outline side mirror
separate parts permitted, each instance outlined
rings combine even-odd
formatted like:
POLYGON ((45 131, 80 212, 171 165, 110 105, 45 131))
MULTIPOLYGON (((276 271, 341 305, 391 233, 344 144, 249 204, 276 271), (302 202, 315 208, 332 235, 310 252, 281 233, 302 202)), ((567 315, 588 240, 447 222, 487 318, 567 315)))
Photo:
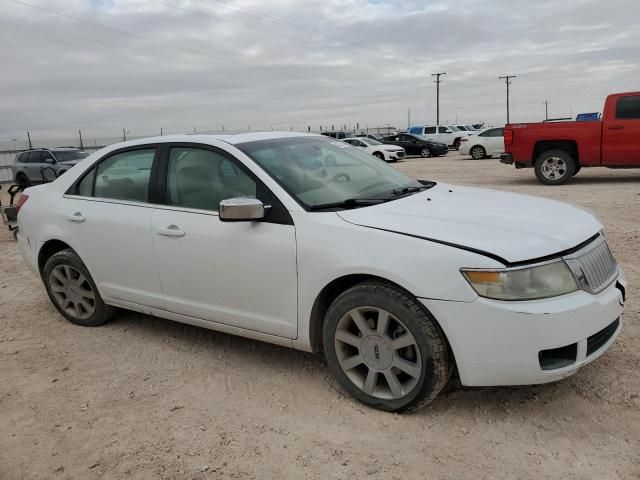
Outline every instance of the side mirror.
POLYGON ((44 163, 53 164, 55 163, 55 160, 53 158, 49 157, 44 160, 44 163))
POLYGON ((221 221, 248 221, 262 219, 265 215, 265 210, 269 208, 264 205, 261 201, 255 198, 247 197, 238 197, 222 200, 219 205, 219 217, 221 221))

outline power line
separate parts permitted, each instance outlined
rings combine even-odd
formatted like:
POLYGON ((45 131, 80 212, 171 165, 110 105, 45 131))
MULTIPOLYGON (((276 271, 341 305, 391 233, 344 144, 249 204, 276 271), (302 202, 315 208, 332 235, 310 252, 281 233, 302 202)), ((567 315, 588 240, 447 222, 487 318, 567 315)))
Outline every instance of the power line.
POLYGON ((518 77, 514 75, 507 75, 505 76, 501 76, 497 78, 502 79, 504 79, 506 84, 506 102, 507 122, 505 123, 509 124, 510 123, 509 92, 509 87, 511 83, 510 79, 518 77))
POLYGON ((363 88, 341 83, 309 77, 279 70, 264 66, 250 64, 242 61, 226 57, 214 55, 208 53, 158 40, 135 33, 113 27, 79 17, 77 17, 18 0, 9 0, 15 3, 43 11, 61 17, 127 36, 143 40, 154 44, 179 50, 192 54, 207 57, 212 59, 241 65, 249 68, 266 71, 271 73, 321 84, 328 86, 335 86, 378 95, 384 93, 363 88))
POLYGON ((436 82, 437 88, 437 109, 436 126, 440 125, 439 117, 440 119, 439 95, 440 97, 440 76, 445 75, 446 75, 446 72, 439 72, 441 73, 437 73, 431 74, 432 77, 436 77, 435 84, 436 82))

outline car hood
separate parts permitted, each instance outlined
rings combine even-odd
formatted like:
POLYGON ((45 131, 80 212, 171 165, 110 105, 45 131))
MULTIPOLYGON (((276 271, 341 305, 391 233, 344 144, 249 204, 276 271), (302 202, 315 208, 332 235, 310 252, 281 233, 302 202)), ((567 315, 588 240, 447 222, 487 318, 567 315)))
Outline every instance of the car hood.
POLYGON ((84 159, 78 159, 74 160, 70 160, 64 161, 59 162, 60 164, 68 166, 72 166, 77 164, 81 162, 84 159))
POLYGON ((400 151, 404 150, 404 148, 396 145, 390 144, 385 144, 377 146, 381 148, 385 151, 395 152, 396 151, 400 151))
POLYGON ((485 189, 438 184, 431 189, 393 201, 368 207, 341 211, 337 213, 343 220, 357 225, 389 231, 427 239, 489 254, 509 263, 520 262, 548 256, 574 248, 599 232, 603 227, 596 217, 587 211, 569 204, 537 197, 485 189))

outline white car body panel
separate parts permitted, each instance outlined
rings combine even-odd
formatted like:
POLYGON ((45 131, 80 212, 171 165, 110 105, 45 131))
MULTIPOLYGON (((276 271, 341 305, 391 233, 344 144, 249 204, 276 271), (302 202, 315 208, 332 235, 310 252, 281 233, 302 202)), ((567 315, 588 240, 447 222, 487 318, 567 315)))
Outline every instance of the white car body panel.
POLYGON ((519 262, 552 255, 572 248, 597 234, 603 227, 589 212, 564 203, 546 199, 492 190, 438 184, 432 189, 392 202, 372 206, 367 208, 343 211, 338 214, 346 220, 355 224, 402 233, 453 244, 493 254, 509 262, 519 262))
POLYGON ((501 385, 544 382, 562 378, 603 353, 616 336, 590 357, 584 355, 586 338, 610 324, 623 313, 621 289, 627 285, 622 270, 617 281, 595 296, 582 291, 550 299, 524 302, 499 302, 478 297, 459 271, 463 268, 502 268, 505 262, 520 262, 557 254, 583 243, 603 229, 599 221, 586 211, 558 202, 516 194, 440 184, 423 192, 375 206, 335 212, 307 212, 276 181, 232 144, 255 140, 294 136, 302 134, 273 133, 227 136, 167 136, 114 145, 93 154, 52 183, 28 189, 29 198, 18 215, 20 250, 29 268, 39 275, 38 255, 45 242, 55 239, 66 243, 78 253, 88 267, 106 303, 173 320, 311 351, 315 348, 311 320, 318 296, 331 282, 352 275, 375 276, 394 283, 418 298, 440 323, 455 354, 463 385, 501 385), (216 146, 227 151, 256 175, 277 196, 292 217, 294 226, 256 222, 221 222, 217 214, 188 211, 180 208, 85 198, 64 193, 81 174, 107 153, 124 146, 166 142, 190 142, 216 146), (559 371, 543 372, 538 364, 537 352, 577 341, 580 353, 577 363, 559 371), (154 230, 176 224, 186 233, 182 238, 161 238, 154 230), (87 220, 78 224, 67 219, 79 211, 87 220))
POLYGON ((382 145, 368 145, 360 139, 356 137, 343 140, 344 141, 352 146, 361 150, 371 155, 374 155, 380 152, 384 157, 384 161, 396 161, 401 158, 405 157, 404 148, 394 145, 380 144, 382 145), (348 142, 348 140, 357 141, 357 144, 354 145, 348 142), (401 156, 398 155, 400 152, 401 156))
POLYGON ((475 146, 482 146, 485 150, 488 156, 498 155, 504 151, 504 136, 496 137, 485 137, 480 135, 483 133, 494 128, 489 128, 476 133, 468 137, 467 141, 462 141, 459 150, 460 154, 469 155, 471 150, 475 146))

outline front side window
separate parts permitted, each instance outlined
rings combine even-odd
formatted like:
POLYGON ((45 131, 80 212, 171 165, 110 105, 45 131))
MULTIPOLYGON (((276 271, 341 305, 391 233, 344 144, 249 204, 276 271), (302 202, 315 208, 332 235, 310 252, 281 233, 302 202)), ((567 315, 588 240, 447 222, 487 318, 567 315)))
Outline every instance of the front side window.
POLYGON ((406 175, 358 149, 349 148, 343 143, 319 137, 294 137, 250 142, 236 146, 260 166, 306 208, 318 207, 348 201, 368 199, 392 199, 406 188, 421 188, 422 185, 406 175))
POLYGON ((617 99, 616 112, 616 119, 640 119, 640 96, 624 96, 617 99))
POLYGON ((369 145, 374 146, 381 145, 382 143, 374 139, 370 138, 364 138, 362 141, 369 145))
POLYGON ((446 127, 438 127, 438 132, 442 134, 443 133, 451 133, 451 130, 446 127))
POLYGON ((167 198, 168 204, 182 207, 213 211, 218 211, 219 204, 222 200, 238 197, 256 197, 257 183, 246 173, 226 157, 219 153, 209 150, 187 147, 174 147, 170 152, 167 183, 168 187, 167 198))
POLYGON ((41 163, 42 156, 42 152, 40 151, 30 151, 29 154, 28 163, 41 163))
POLYGON ((52 163, 54 159, 51 153, 47 151, 43 151, 41 160, 42 162, 46 162, 49 160, 50 163, 52 163))
POLYGON ((436 132, 436 127, 426 127, 424 133, 427 134, 435 134, 436 132))
MULTIPOLYGON (((122 200, 144 202, 148 200, 149 181, 156 149, 150 148, 124 152, 113 155, 100 162, 95 169, 95 184, 93 196, 102 198, 122 200)), ((79 185, 86 192, 88 187, 82 185, 85 176, 79 185)), ((90 172, 87 177, 94 173, 90 172)))

